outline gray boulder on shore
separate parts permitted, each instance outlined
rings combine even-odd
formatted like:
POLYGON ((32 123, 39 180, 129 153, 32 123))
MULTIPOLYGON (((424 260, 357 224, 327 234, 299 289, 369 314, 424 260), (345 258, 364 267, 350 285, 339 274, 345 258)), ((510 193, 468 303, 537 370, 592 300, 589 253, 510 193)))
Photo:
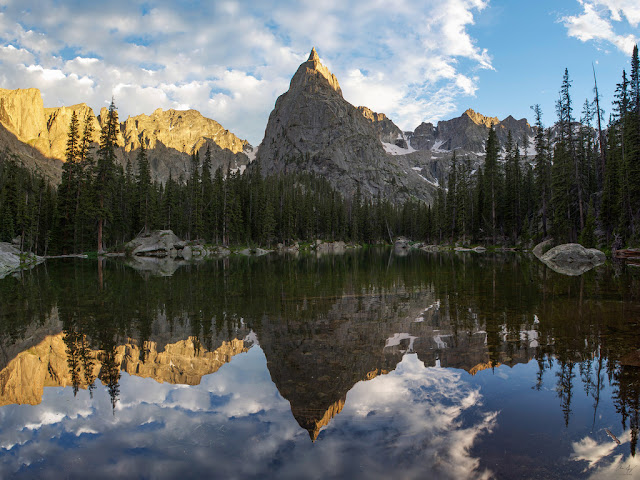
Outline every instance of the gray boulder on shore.
POLYGON ((150 232, 141 234, 126 244, 125 249, 130 252, 132 256, 139 256, 158 257, 162 258, 170 256, 176 256, 176 252, 180 251, 185 247, 185 243, 181 240, 170 230, 156 230, 150 232))
POLYGON ((586 248, 579 244, 572 243, 555 246, 541 256, 540 260, 557 273, 573 276, 580 275, 606 262, 606 255, 602 252, 596 249, 590 248, 586 248))
POLYGON ((31 267, 44 261, 44 258, 29 252, 20 252, 19 248, 9 243, 4 242, 0 242, 0 279, 16 271, 31 267))

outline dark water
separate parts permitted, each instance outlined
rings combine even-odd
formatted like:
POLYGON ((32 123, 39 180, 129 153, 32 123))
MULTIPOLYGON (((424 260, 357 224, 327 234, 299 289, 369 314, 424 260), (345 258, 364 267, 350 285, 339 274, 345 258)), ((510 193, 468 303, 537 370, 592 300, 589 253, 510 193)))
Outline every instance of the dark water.
POLYGON ((169 277, 152 276, 117 261, 55 260, 15 278, 0 279, 0 478, 439 478, 639 478, 638 413, 640 398, 640 268, 610 265, 574 278, 555 274, 534 259, 513 254, 415 254, 396 258, 387 250, 365 250, 341 256, 285 258, 236 258, 180 267, 169 277))

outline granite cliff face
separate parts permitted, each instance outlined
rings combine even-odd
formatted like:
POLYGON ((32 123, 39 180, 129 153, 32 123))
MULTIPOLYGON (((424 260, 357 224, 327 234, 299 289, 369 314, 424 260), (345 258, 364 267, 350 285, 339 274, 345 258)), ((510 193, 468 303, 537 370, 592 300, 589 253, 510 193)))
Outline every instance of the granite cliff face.
POLYGON ((395 145, 402 148, 407 148, 407 143, 401 130, 384 113, 373 112, 369 107, 359 106, 357 108, 360 113, 374 124, 376 131, 381 142, 395 145))
POLYGON ((0 123, 21 142, 35 148, 44 156, 63 161, 65 157, 66 144, 70 120, 73 112, 75 112, 81 124, 87 115, 91 118, 94 128, 93 140, 97 142, 99 138, 99 124, 93 113, 92 109, 83 103, 67 107, 44 108, 42 98, 39 90, 34 88, 12 90, 0 89, 0 123))
MULTIPOLYGON (((176 178, 182 175, 186 176, 190 174, 192 152, 199 152, 201 162, 208 146, 211 150, 213 170, 221 166, 226 169, 229 165, 232 169, 243 169, 250 161, 248 154, 253 154, 251 145, 227 130, 214 120, 205 117, 195 110, 182 111, 157 109, 149 116, 143 114, 129 118, 122 123, 121 131, 124 156, 134 162, 141 143, 144 142, 149 160, 156 177, 163 181, 167 180, 170 173, 176 178)), ((106 118, 106 111, 99 117, 106 118)))
MULTIPOLYGON (((117 153, 118 160, 124 165, 130 160, 136 168, 136 158, 141 142, 145 143, 152 173, 161 183, 167 180, 170 173, 176 178, 189 175, 191 170, 191 154, 198 151, 202 160, 207 147, 211 149, 213 170, 220 166, 226 168, 243 169, 250 161, 254 151, 246 140, 242 140, 213 120, 205 117, 195 110, 182 111, 158 109, 149 116, 143 114, 128 119, 121 123, 117 141, 121 148, 117 153)), ((60 178, 62 161, 64 161, 69 125, 73 112, 75 112, 81 125, 88 116, 94 127, 93 142, 98 143, 102 124, 106 121, 107 110, 104 106, 96 118, 91 108, 83 103, 67 107, 44 108, 40 90, 32 89, 0 90, 0 140, 3 146, 28 168, 39 171, 46 177, 57 183, 60 178)))
POLYGON ((48 152, 49 147, 46 132, 46 123, 43 104, 39 90, 32 88, 13 90, 0 89, 0 121, 5 127, 10 132, 22 141, 40 150, 44 150, 48 152))
POLYGON ((387 155, 381 141, 378 117, 367 119, 366 114, 344 100, 337 80, 320 61, 314 48, 307 61, 301 64, 291 81, 289 90, 279 97, 269 118, 264 137, 257 154, 257 159, 264 174, 283 172, 313 172, 326 178, 336 188, 347 195, 353 195, 358 187, 366 197, 380 196, 398 200, 414 197, 430 202, 435 190, 433 184, 428 179, 421 175, 401 156, 387 155))
POLYGON ((68 107, 45 108, 44 110, 46 121, 46 134, 42 134, 48 138, 49 147, 49 151, 43 150, 43 154, 56 159, 63 161, 65 160, 66 145, 68 138, 69 126, 73 113, 75 112, 79 122, 81 133, 86 118, 88 118, 93 127, 93 134, 92 141, 97 144, 99 142, 101 126, 92 109, 85 104, 82 103, 68 107))

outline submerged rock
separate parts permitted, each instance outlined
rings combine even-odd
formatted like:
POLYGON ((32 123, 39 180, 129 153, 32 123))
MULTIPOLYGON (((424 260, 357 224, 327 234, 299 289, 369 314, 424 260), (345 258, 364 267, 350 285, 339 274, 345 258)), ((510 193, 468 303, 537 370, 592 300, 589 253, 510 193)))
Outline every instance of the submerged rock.
POLYGON ((580 275, 593 268, 602 264, 606 261, 606 257, 604 253, 596 249, 588 249, 579 244, 571 243, 559 245, 551 249, 539 258, 544 263, 550 268, 558 273, 574 276, 580 275))
POLYGON ((0 278, 3 278, 7 275, 19 270, 32 267, 44 261, 44 258, 29 252, 20 252, 19 248, 9 243, 4 242, 0 242, 0 278))
POLYGON ((613 258, 619 259, 625 261, 627 265, 634 266, 640 266, 640 249, 636 248, 631 248, 627 249, 619 249, 613 252, 613 258))
POLYGON ((290 246, 280 243, 278 243, 276 247, 276 251, 279 253, 283 253, 287 254, 291 253, 294 254, 298 254, 300 249, 299 245, 297 242, 290 246))

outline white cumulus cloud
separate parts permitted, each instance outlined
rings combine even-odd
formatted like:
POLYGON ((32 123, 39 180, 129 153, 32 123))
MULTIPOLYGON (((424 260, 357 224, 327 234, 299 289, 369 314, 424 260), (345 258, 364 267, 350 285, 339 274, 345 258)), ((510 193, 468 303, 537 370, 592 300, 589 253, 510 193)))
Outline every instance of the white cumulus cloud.
POLYGON ((567 29, 568 35, 576 38, 583 42, 592 41, 611 44, 623 52, 630 54, 634 46, 638 41, 638 37, 632 33, 622 32, 630 27, 636 28, 640 20, 640 4, 635 0, 577 0, 582 8, 582 12, 576 15, 563 17, 561 20, 567 29))
MULTIPOLYGON (((388 114, 402 129, 413 129, 422 121, 435 121, 453 112, 461 98, 476 95, 478 80, 475 71, 492 68, 491 56, 468 32, 476 15, 489 6, 487 0, 400 0, 392 4, 379 0, 334 0, 321 2, 263 1, 191 2, 187 4, 166 0, 149 3, 144 0, 114 0, 108 3, 73 0, 5 0, 0 15, 0 88, 41 88, 45 106, 69 105, 84 102, 96 110, 108 104, 114 94, 121 118, 142 113, 150 114, 156 108, 195 108, 255 145, 261 141, 268 117, 277 97, 288 89, 289 80, 314 45, 326 64, 340 80, 346 100, 388 114)), ((633 21, 633 9, 622 1, 612 2, 620 5, 610 11, 633 21)))

